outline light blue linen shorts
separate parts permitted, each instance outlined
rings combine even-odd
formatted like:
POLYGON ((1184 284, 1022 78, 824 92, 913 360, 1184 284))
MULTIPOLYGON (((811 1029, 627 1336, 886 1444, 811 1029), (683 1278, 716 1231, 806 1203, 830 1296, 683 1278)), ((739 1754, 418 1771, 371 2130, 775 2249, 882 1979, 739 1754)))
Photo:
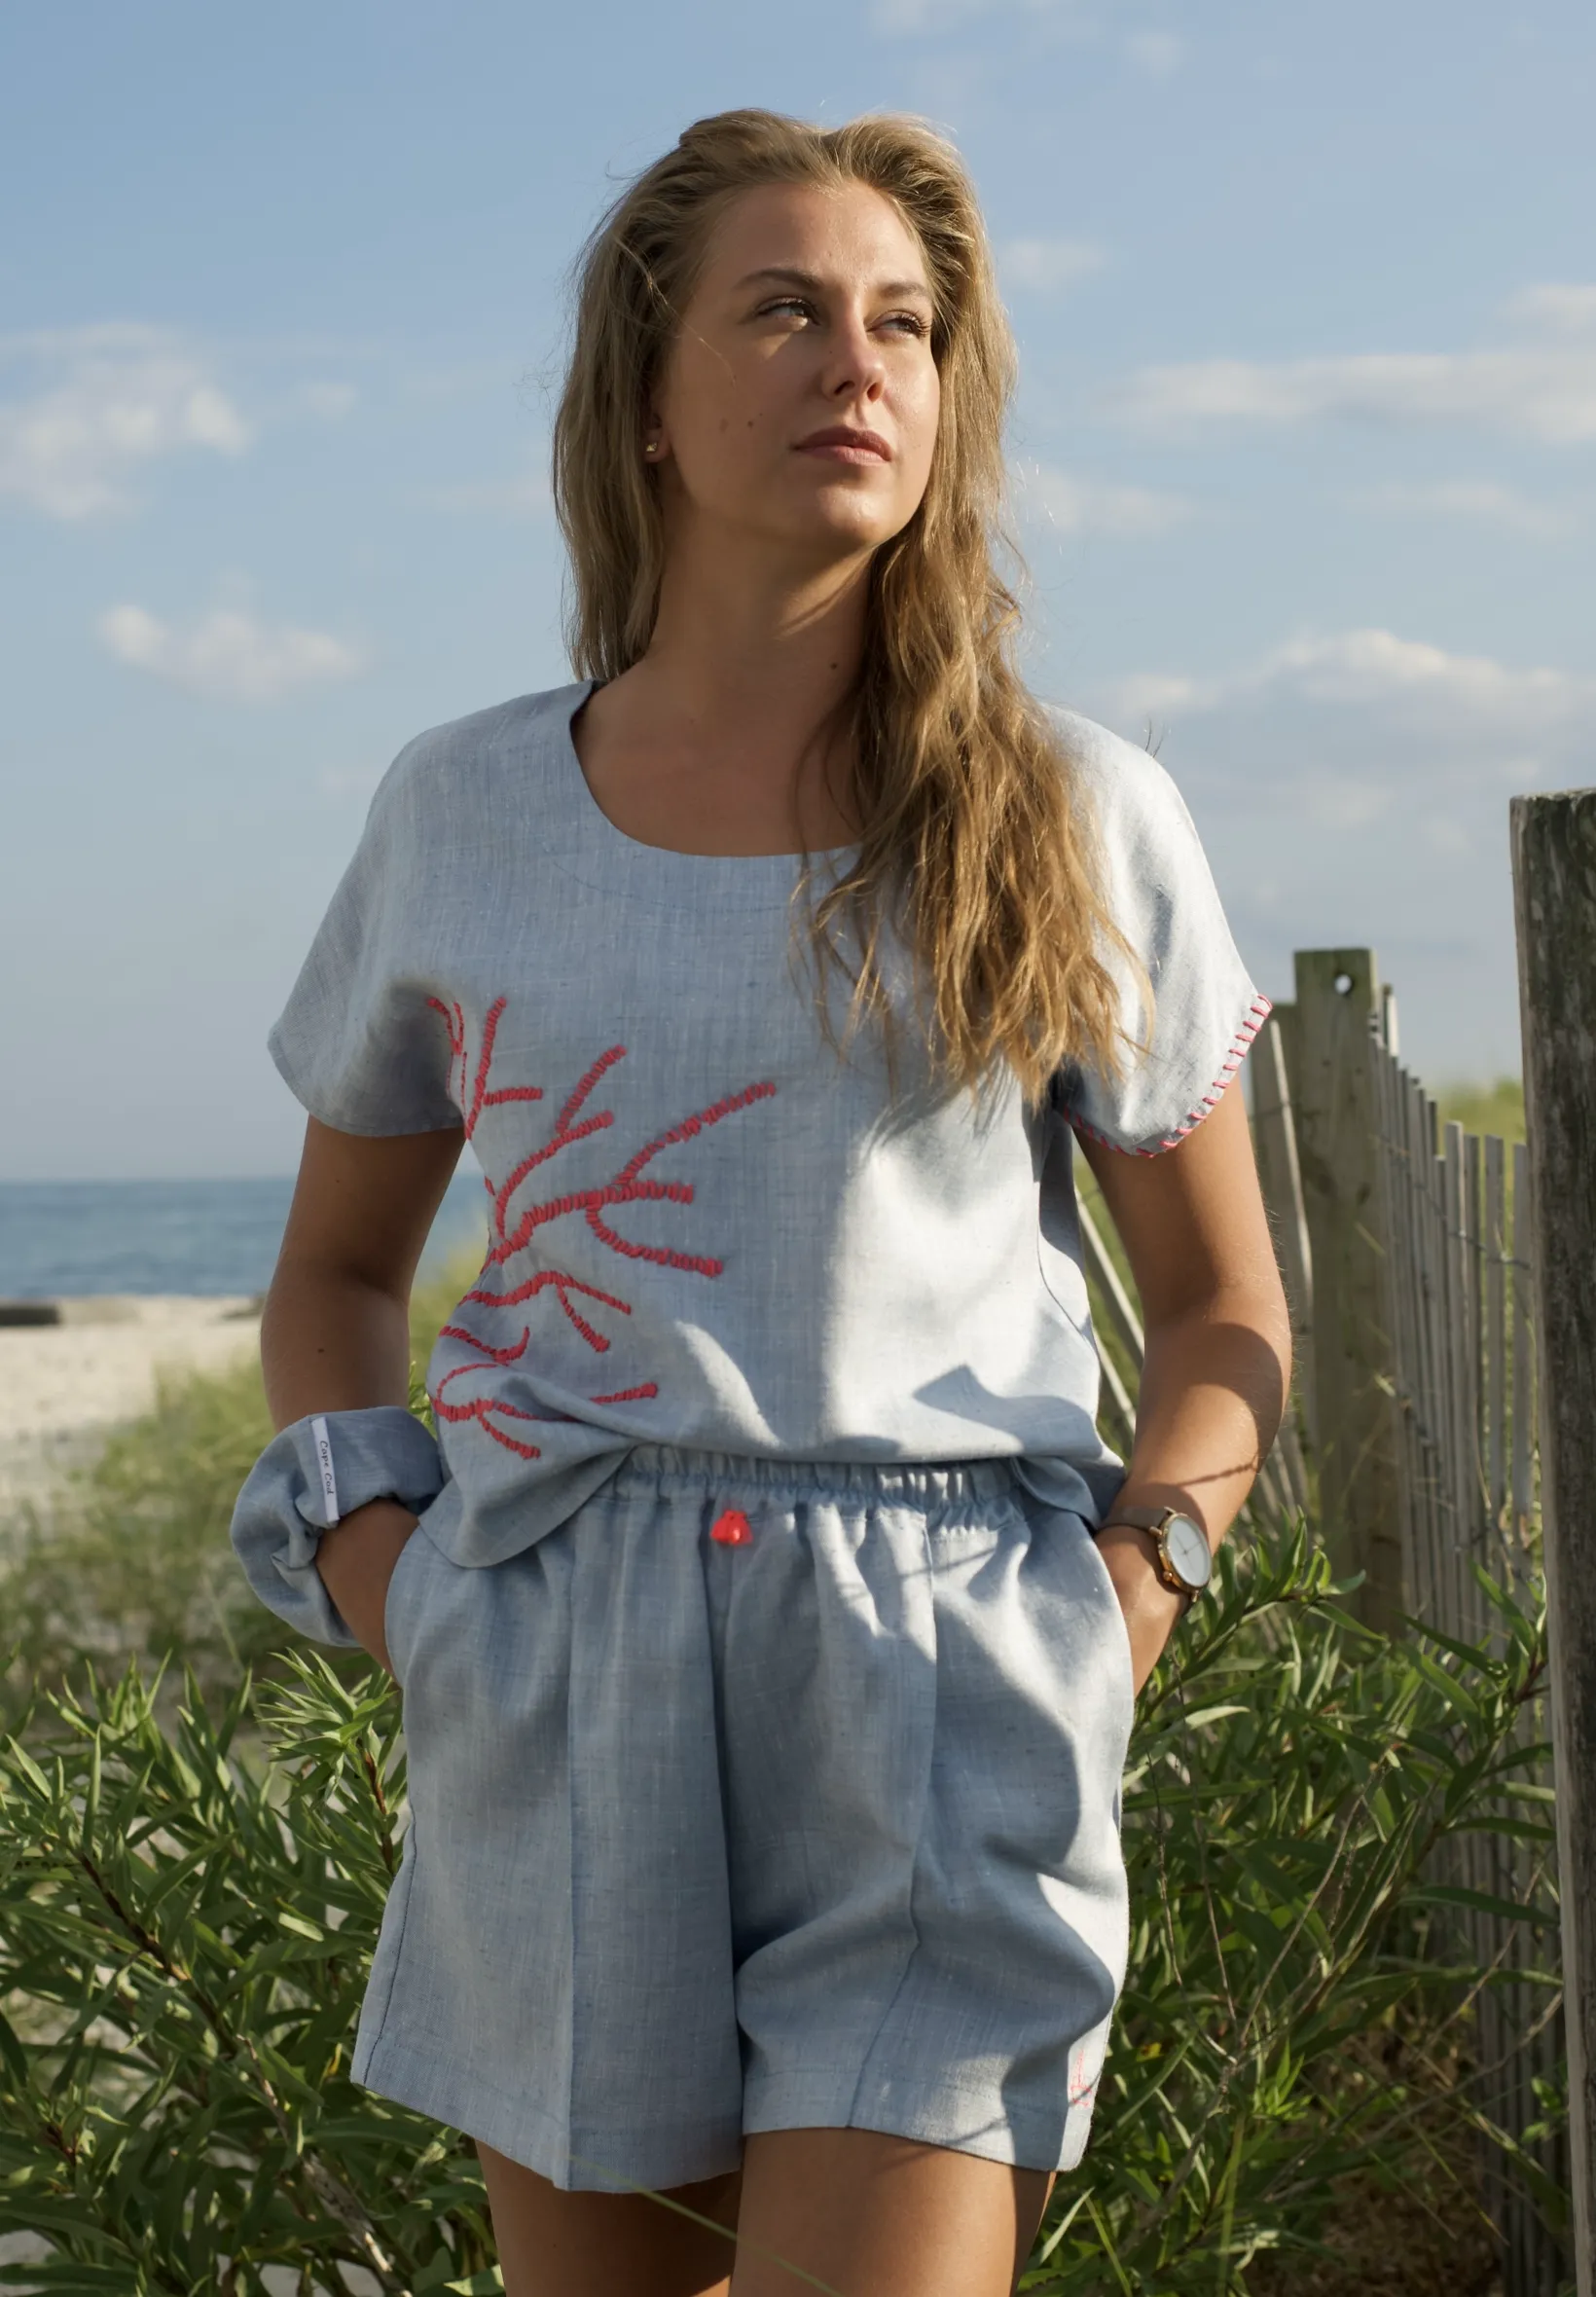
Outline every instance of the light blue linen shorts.
POLYGON ((367 2086, 482 2139, 562 2187, 672 2186, 736 2169, 745 2133, 811 2126, 866 2128, 1034 2169, 1070 2169, 1082 2152, 1128 1944, 1118 1789, 1133 1707, 1128 1638, 1106 1568, 1080 1516, 1038 1504, 1001 1462, 931 1467, 793 1464, 642 1446, 562 1527, 498 1565, 466 1569, 448 1560, 420 1527, 402 1552, 388 1598, 388 1643, 404 1692, 411 1820, 364 2006, 353 2072, 367 2086))

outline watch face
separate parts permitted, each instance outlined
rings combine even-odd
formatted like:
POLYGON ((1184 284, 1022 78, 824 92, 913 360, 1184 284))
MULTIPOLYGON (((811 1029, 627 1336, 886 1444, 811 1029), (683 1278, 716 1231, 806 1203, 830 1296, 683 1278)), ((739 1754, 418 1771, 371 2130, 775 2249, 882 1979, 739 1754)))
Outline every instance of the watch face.
POLYGON ((1198 1589, 1206 1586, 1213 1574, 1213 1557, 1207 1539, 1200 1526, 1188 1516, 1175 1514, 1168 1522, 1163 1535, 1165 1550, 1170 1563, 1178 1575, 1189 1588, 1198 1589))

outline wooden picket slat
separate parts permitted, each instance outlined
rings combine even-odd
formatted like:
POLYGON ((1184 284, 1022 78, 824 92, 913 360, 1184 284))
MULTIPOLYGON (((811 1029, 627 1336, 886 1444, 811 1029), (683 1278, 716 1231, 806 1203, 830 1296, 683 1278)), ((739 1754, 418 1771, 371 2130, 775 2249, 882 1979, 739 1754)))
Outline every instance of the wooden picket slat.
POLYGON ((1534 1503, 1534 1343, 1533 1301, 1529 1278, 1532 1264, 1530 1179, 1527 1146, 1515 1143, 1513 1159, 1513 1325, 1510 1499, 1515 1571, 1521 1568, 1534 1503))
MULTIPOLYGON (((1469 1565, 1485 1565, 1489 1552, 1486 1540, 1484 1400, 1484 1261, 1482 1236, 1483 1159, 1480 1135, 1464 1132, 1464 1220, 1463 1242, 1467 1291, 1467 1323, 1464 1336, 1463 1365, 1467 1401, 1468 1477, 1462 1498, 1469 1565)), ((1470 1594, 1480 1641, 1488 1637, 1493 1626, 1483 1595, 1474 1584, 1469 1570, 1470 1594)))
POLYGON ((1441 1254, 1445 1326, 1453 1343, 1445 1348, 1446 1393, 1446 1464, 1448 1603, 1453 1633, 1465 1630, 1469 1613, 1465 1561, 1467 1538, 1462 1496, 1466 1488, 1469 1424, 1465 1366, 1468 1321, 1464 1267, 1464 1179, 1461 1124, 1447 1122, 1443 1131, 1442 1213, 1441 1254))
POLYGON ((1407 1377, 1413 1401, 1417 1478, 1420 1491, 1422 1586, 1413 1591, 1412 1609, 1433 1619, 1440 1596, 1442 1543, 1437 1381, 1435 1371, 1430 1219, 1433 1179, 1432 1127, 1422 1088, 1411 1076, 1405 1080, 1403 1118, 1408 1216, 1407 1263, 1414 1352, 1407 1377))
POLYGON ((1315 1391, 1312 1261, 1283 1029, 1273 1014, 1263 1025, 1250 1054, 1254 1137, 1260 1184, 1270 1215, 1291 1324, 1295 1386, 1310 1445, 1315 1441, 1315 1391))
POLYGON ((1484 1383, 1487 1396, 1487 1483, 1493 1567, 1502 1550, 1502 1528, 1506 1490, 1506 1219, 1505 1144, 1500 1136, 1487 1136, 1484 1143, 1486 1284, 1487 1290, 1485 1322, 1486 1353, 1484 1383))

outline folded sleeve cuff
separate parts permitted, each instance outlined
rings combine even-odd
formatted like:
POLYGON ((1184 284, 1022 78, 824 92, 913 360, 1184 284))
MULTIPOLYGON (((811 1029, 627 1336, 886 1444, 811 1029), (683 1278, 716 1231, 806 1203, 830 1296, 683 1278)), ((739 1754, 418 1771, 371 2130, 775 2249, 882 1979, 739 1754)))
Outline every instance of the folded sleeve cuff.
POLYGON ((438 1443, 421 1421, 402 1406, 382 1406, 306 1416, 280 1431, 257 1461, 238 1496, 230 1534, 252 1588, 267 1606, 307 1636, 328 1644, 351 1648, 356 1641, 330 1598, 314 1563, 321 1539, 342 1518, 373 1499, 391 1498, 417 1515, 437 1496, 447 1478, 438 1443))

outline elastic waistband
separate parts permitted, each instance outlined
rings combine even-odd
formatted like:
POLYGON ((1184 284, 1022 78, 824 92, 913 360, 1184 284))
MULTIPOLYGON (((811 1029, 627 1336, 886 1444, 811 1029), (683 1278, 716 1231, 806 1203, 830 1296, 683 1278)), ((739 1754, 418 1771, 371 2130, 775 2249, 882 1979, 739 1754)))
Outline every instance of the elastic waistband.
POLYGON ((1012 1463, 1004 1457, 939 1463, 811 1462, 732 1454, 657 1444, 633 1446, 611 1486, 621 1495, 649 1491, 796 1499, 831 1497, 870 1502, 905 1501, 929 1507, 954 1507, 966 1500, 1013 1495, 1018 1488, 1012 1463))

